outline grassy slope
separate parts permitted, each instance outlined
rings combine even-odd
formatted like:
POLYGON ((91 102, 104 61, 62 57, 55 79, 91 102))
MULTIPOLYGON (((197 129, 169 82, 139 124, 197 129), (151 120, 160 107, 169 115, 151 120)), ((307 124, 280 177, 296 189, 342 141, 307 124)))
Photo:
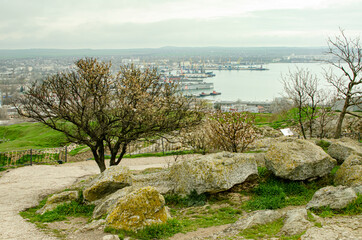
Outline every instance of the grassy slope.
POLYGON ((8 151, 13 150, 18 150, 29 149, 31 148, 36 149, 56 147, 60 147, 66 145, 66 140, 65 135, 61 133, 51 129, 39 123, 23 123, 7 126, 0 126, 0 138, 10 139, 9 141, 0 144, 0 152, 8 151))

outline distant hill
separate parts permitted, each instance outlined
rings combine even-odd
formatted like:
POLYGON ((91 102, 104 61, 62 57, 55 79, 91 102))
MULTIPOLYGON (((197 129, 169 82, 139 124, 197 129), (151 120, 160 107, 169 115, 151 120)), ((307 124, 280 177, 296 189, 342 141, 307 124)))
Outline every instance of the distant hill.
POLYGON ((305 47, 164 47, 160 48, 125 49, 26 49, 8 50, 0 49, 0 59, 17 58, 55 57, 96 57, 107 56, 130 57, 142 56, 147 57, 155 56, 156 57, 197 57, 252 57, 269 57, 273 58, 283 56, 287 56, 292 54, 299 55, 319 55, 325 52, 326 48, 320 47, 309 48, 305 47))

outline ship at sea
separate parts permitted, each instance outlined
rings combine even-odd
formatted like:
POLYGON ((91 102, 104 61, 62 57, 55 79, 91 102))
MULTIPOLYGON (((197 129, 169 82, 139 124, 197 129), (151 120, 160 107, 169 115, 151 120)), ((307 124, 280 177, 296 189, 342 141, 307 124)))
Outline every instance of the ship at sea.
POLYGON ((204 82, 205 76, 209 76, 204 74, 196 73, 192 73, 184 74, 182 73, 177 75, 171 74, 166 75, 166 74, 161 75, 161 82, 168 83, 175 82, 179 84, 180 90, 180 91, 197 90, 201 90, 212 89, 214 88, 214 84, 209 82, 204 82))

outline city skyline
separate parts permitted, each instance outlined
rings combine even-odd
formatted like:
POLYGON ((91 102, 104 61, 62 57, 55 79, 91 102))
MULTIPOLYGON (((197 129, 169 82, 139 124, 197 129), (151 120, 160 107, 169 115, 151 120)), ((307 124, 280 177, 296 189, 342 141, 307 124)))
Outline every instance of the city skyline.
POLYGON ((343 1, 331 0, 314 0, 298 1, 278 0, 274 1, 260 0, 253 1, 235 0, 224 1, 218 0, 171 1, 163 0, 156 0, 150 1, 144 0, 132 1, 128 0, 118 1, 113 0, 99 1, 95 0, 67 1, 50 1, 0 0, 0 49, 56 48, 61 49, 117 49, 140 48, 157 48, 166 46, 187 47, 207 47, 211 46, 232 47, 275 47, 279 46, 302 47, 314 47, 325 46, 328 37, 332 37, 339 34, 339 27, 346 30, 347 36, 360 36, 362 27, 361 18, 362 0, 347 0, 343 1))

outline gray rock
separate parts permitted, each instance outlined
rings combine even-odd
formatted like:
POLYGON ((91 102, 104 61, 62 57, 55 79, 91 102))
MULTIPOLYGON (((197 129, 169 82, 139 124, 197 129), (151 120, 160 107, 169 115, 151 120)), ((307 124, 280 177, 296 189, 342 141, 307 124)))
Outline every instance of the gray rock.
POLYGON ((107 235, 103 237, 102 240, 119 240, 119 237, 116 235, 107 235))
POLYGON ((133 191, 134 189, 131 185, 130 187, 126 187, 119 190, 112 194, 107 196, 103 199, 98 200, 94 202, 91 203, 96 205, 96 206, 93 212, 92 218, 98 218, 108 213, 109 213, 110 209, 112 209, 113 205, 121 198, 127 195, 133 191))
POLYGON ((167 168, 158 172, 145 174, 139 174, 134 176, 133 178, 133 182, 132 186, 135 188, 141 188, 147 186, 152 186, 156 188, 161 194, 166 194, 172 192, 172 185, 171 180, 169 176, 169 172, 167 168))
POLYGON ((79 198, 79 194, 78 191, 66 191, 58 194, 55 194, 48 198, 46 204, 40 209, 35 212, 38 214, 44 214, 45 212, 54 210, 57 206, 65 203, 69 203, 78 199, 79 198))
POLYGON ((336 164, 336 161, 323 151, 321 148, 310 142, 305 140, 284 137, 282 138, 277 138, 266 154, 266 167, 270 170, 277 176, 285 179, 296 180, 304 180, 324 176, 330 173, 330 172, 336 164))
POLYGON ((85 225, 81 228, 76 231, 76 233, 80 233, 89 231, 94 230, 100 229, 104 228, 104 225, 106 221, 103 219, 98 219, 100 220, 95 220, 90 223, 89 223, 85 225))
POLYGON ((351 186, 355 186, 362 185, 362 156, 357 155, 355 154, 351 154, 343 163, 337 171, 335 176, 334 183, 338 185, 351 186))
POLYGON ((355 191, 356 194, 362 194, 362 184, 360 185, 356 185, 351 188, 355 191))
POLYGON ((300 234, 309 228, 313 226, 313 224, 307 220, 307 210, 304 208, 300 209, 294 209, 287 212, 284 220, 284 224, 281 230, 281 233, 285 235, 290 236, 300 234))
POLYGON ((122 166, 113 166, 108 168, 92 181, 89 186, 84 189, 83 194, 84 198, 88 201, 94 201, 103 198, 108 195, 118 190, 128 186, 132 185, 132 175, 128 167, 122 166))
POLYGON ((191 191, 196 190, 198 194, 207 192, 210 193, 215 193, 227 190, 237 184, 243 183, 249 176, 255 176, 258 174, 254 155, 240 153, 236 153, 220 152, 222 153, 211 154, 203 156, 198 156, 182 161, 175 163, 170 169, 169 177, 172 184, 172 188, 175 193, 183 195, 189 194, 191 191))
POLYGON ((308 209, 312 208, 329 207, 332 209, 341 209, 345 207, 350 203, 354 201, 357 197, 356 193, 355 192, 352 188, 344 186, 339 186, 335 187, 331 186, 327 186, 318 190, 313 196, 312 200, 307 204, 306 208, 308 209))
POLYGON ((360 235, 357 235, 348 228, 337 226, 324 226, 321 228, 315 227, 309 228, 306 232, 306 233, 301 236, 301 240, 357 240, 361 240, 362 238, 360 235))
POLYGON ((241 217, 238 221, 233 224, 228 228, 223 231, 226 232, 231 232, 236 230, 241 231, 245 229, 250 228, 256 225, 260 225, 269 223, 275 221, 283 216, 284 215, 279 212, 274 210, 258 210, 260 211, 255 211, 245 215, 245 216, 241 217))
POLYGON ((344 139, 336 140, 330 145, 328 149, 328 153, 329 155, 337 160, 339 164, 343 163, 351 154, 362 156, 362 144, 358 142, 348 138, 342 138, 344 139))

